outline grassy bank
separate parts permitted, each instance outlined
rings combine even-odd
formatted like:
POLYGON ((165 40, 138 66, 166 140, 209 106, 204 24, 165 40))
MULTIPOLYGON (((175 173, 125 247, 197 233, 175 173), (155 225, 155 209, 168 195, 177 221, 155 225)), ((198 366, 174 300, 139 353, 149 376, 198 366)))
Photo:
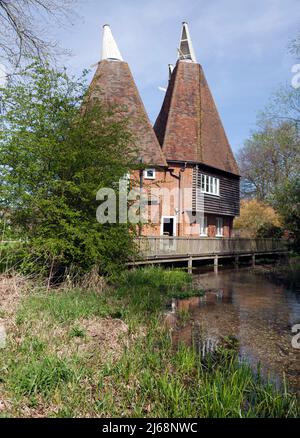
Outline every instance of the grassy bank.
POLYGON ((22 283, 22 294, 9 284, 12 279, 7 280, 6 299, 1 301, 1 318, 7 328, 8 336, 6 349, 0 350, 0 416, 5 417, 15 416, 32 417, 44 416, 55 417, 104 417, 108 416, 149 417, 276 417, 297 416, 299 412, 296 399, 287 393, 278 392, 269 384, 264 383, 254 376, 247 364, 239 364, 235 349, 221 346, 215 355, 201 362, 196 353, 189 347, 182 345, 175 349, 172 343, 170 332, 164 325, 162 310, 171 297, 185 297, 203 292, 192 288, 190 277, 185 272, 149 269, 125 273, 115 285, 103 289, 63 287, 49 292, 45 288, 22 283), (14 294, 12 299, 8 300, 9 293, 14 294))

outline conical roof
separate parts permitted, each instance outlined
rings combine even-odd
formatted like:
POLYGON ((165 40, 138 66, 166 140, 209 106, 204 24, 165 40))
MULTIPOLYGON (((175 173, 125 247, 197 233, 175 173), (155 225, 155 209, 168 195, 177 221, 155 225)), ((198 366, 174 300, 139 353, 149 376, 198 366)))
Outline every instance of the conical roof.
MULTIPOLYGON (((239 176, 239 169, 229 143, 216 106, 205 77, 202 67, 195 61, 194 54, 186 60, 179 57, 177 64, 171 76, 167 92, 161 110, 154 127, 157 136, 167 161, 188 161, 201 163, 239 176)), ((191 40, 189 34, 187 40, 191 40)), ((184 54, 187 55, 187 48, 184 54)), ((188 47, 192 47, 189 42, 188 47)))
POLYGON ((127 63, 123 61, 120 52, 110 31, 105 25, 104 30, 104 38, 102 59, 98 64, 96 72, 90 86, 89 97, 96 96, 104 106, 115 109, 117 117, 125 117, 128 121, 128 126, 133 135, 134 141, 133 149, 137 152, 138 158, 145 164, 155 166, 167 166, 165 158, 143 104, 129 67, 127 63))

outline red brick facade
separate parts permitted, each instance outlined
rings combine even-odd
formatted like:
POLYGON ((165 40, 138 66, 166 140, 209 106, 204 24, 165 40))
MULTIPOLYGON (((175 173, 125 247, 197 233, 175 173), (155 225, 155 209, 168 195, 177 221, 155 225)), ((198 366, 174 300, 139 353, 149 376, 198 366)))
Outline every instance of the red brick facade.
POLYGON ((160 193, 152 195, 147 207, 149 222, 141 227, 141 235, 150 236, 170 235, 179 236, 195 236, 205 235, 209 238, 216 237, 231 237, 234 215, 228 213, 230 203, 236 195, 230 193, 230 177, 238 179, 239 171, 200 64, 179 60, 172 75, 162 108, 155 125, 155 132, 151 125, 127 63, 121 61, 103 60, 99 64, 90 89, 90 96, 99 98, 103 104, 110 108, 117 105, 117 116, 126 117, 134 138, 133 148, 144 164, 145 168, 155 168, 155 179, 149 179, 138 171, 133 172, 132 178, 149 193, 151 189, 160 189, 160 193), (215 175, 221 185, 220 196, 210 194, 204 207, 204 222, 201 227, 194 219, 195 209, 194 205, 195 191, 194 178, 195 170, 199 165, 204 166, 203 173, 215 175), (225 175, 224 180, 227 186, 227 201, 223 204, 222 179, 220 175, 225 175), (209 203, 217 205, 219 213, 214 213, 209 203))
MULTIPOLYGON (((155 180, 147 180, 143 175, 143 188, 153 203, 149 203, 147 209, 147 216, 149 219, 149 223, 142 226, 142 236, 159 236, 163 235, 162 222, 163 218, 169 217, 173 217, 175 222, 175 229, 174 236, 186 236, 197 237, 201 236, 199 223, 192 223, 191 217, 192 211, 193 166, 185 166, 178 164, 166 169, 157 169, 155 180), (154 192, 154 196, 157 188, 158 195, 161 189, 162 193, 159 197, 151 198, 150 194, 154 192), (166 189, 166 193, 162 190, 166 189)), ((202 235, 202 237, 222 237, 227 238, 231 237, 233 221, 233 217, 222 215, 216 215, 204 213, 207 223, 206 235, 202 235), (217 217, 222 218, 223 224, 222 231, 222 235, 217 236, 217 217)), ((139 172, 135 172, 132 178, 136 183, 140 180, 140 176, 139 172)))

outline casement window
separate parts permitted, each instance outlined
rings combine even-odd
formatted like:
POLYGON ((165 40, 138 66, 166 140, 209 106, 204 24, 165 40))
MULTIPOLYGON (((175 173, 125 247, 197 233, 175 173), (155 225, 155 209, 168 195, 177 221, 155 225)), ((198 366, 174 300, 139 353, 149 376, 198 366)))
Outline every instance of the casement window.
POLYGON ((201 182, 200 184, 201 192, 204 193, 213 195, 218 196, 220 195, 220 181, 218 178, 206 175, 201 173, 200 178, 201 182))
POLYGON ((213 196, 220 196, 220 179, 216 177, 211 176, 204 174, 196 165, 193 170, 193 190, 192 209, 195 211, 204 211, 204 199, 206 194, 213 196))
POLYGON ((155 180, 156 174, 156 173, 155 169, 151 168, 144 170, 144 178, 147 179, 155 180))
POLYGON ((216 237, 223 237, 224 233, 223 228, 223 218, 219 217, 217 217, 216 220, 216 237))
POLYGON ((208 233, 207 216, 202 216, 200 219, 200 236, 205 237, 207 237, 208 233))

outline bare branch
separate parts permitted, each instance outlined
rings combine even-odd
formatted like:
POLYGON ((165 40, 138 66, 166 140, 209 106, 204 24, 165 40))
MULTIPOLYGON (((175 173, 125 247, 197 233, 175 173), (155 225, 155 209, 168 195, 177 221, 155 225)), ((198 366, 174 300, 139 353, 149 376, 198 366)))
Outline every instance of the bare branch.
POLYGON ((57 54, 57 42, 51 40, 44 29, 45 24, 54 23, 64 25, 71 22, 71 18, 75 16, 74 10, 77 0, 0 0, 0 57, 15 67, 19 67, 23 60, 27 57, 37 57, 43 61, 51 58, 51 55, 57 54))

